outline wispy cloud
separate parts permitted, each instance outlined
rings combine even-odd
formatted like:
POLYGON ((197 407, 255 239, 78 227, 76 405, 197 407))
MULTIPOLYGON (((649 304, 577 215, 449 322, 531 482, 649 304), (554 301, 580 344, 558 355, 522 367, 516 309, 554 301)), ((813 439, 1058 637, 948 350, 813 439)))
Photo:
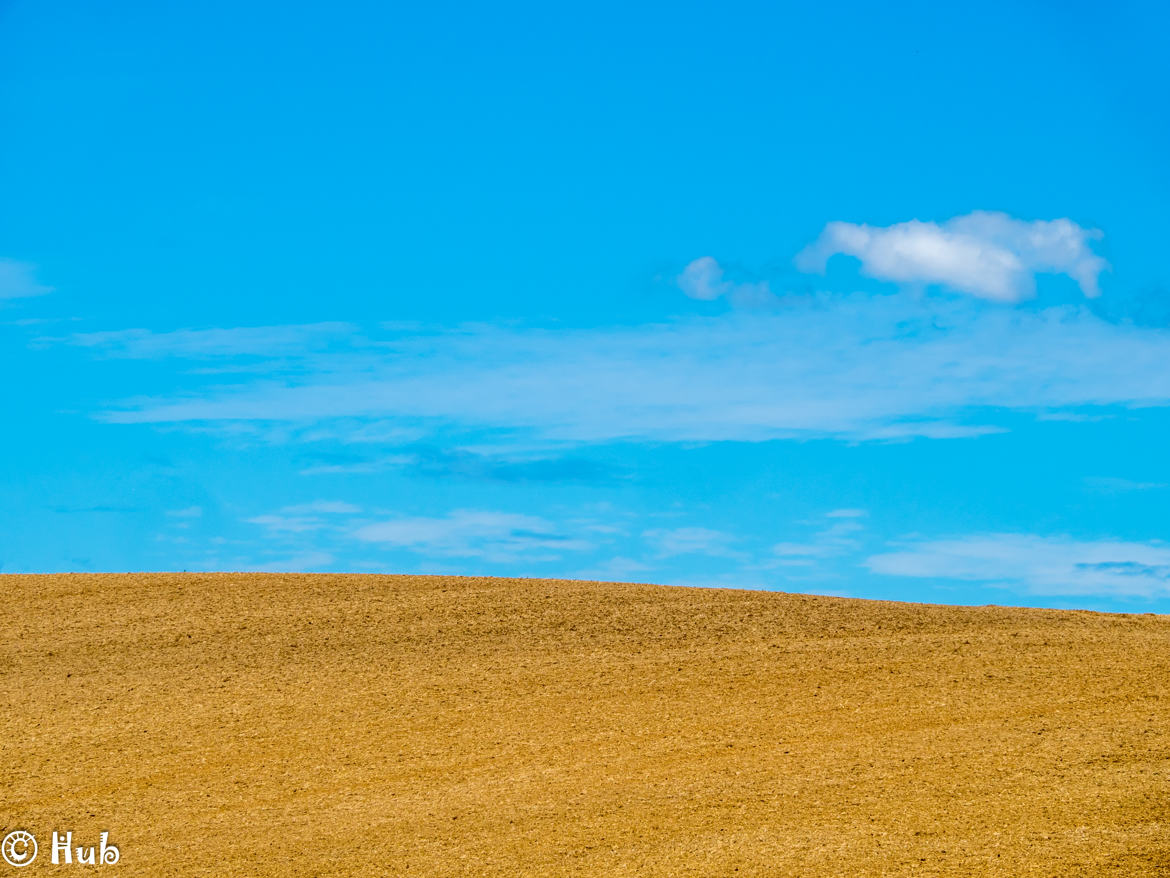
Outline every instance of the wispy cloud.
POLYGON ((204 511, 201 506, 190 506, 183 508, 168 510, 166 514, 171 517, 182 519, 193 519, 202 518, 204 511))
POLYGON ((822 559, 845 554, 856 550, 860 544, 856 534, 866 529, 861 522, 868 514, 867 510, 855 508, 843 508, 830 511, 824 515, 824 520, 809 522, 820 527, 809 539, 799 542, 782 542, 773 546, 772 551, 782 566, 796 564, 811 566, 814 559, 822 559))
POLYGON ((856 440, 976 437, 1005 429, 994 421, 996 409, 1051 413, 1097 406, 1170 405, 1170 331, 1107 323, 1080 306, 1009 312, 959 300, 927 303, 900 296, 856 295, 813 300, 779 312, 596 330, 558 330, 476 327, 395 338, 376 349, 322 356, 315 369, 291 381, 259 380, 229 388, 211 386, 173 397, 132 399, 100 415, 105 420, 124 423, 289 423, 304 435, 312 429, 331 433, 366 420, 431 430, 507 431, 511 441, 566 443, 631 440, 755 440, 828 436, 856 440))
POLYGON ((766 281, 756 282, 735 282, 725 279, 725 269, 712 257, 706 256, 695 259, 688 264, 676 280, 680 289, 690 298, 709 301, 724 298, 737 307, 758 307, 774 303, 775 299, 766 281))
POLYGON ((362 512, 361 507, 351 503, 340 501, 317 500, 306 503, 287 506, 282 509, 282 513, 297 515, 353 515, 362 512))
POLYGON ((1015 533, 991 533, 947 539, 911 541, 897 551, 873 555, 865 562, 871 571, 884 575, 979 582, 1006 587, 1022 587, 1034 593, 1053 595, 1105 595, 1155 598, 1170 596, 1170 545, 1161 542, 1093 541, 1015 533))
POLYGON ((353 536, 359 540, 393 548, 406 549, 423 555, 476 557, 491 561, 541 561, 558 559, 565 553, 589 550, 594 547, 592 543, 562 532, 552 522, 537 516, 488 510, 462 509, 441 517, 399 517, 363 525, 354 531, 353 536))
POLYGON ((1085 477, 1084 482, 1090 487, 1108 493, 1116 493, 1153 490, 1170 488, 1170 484, 1152 481, 1144 481, 1113 477, 1085 477))
POLYGON ((301 475, 353 475, 392 471, 420 477, 520 484, 529 483, 566 483, 595 484, 612 481, 625 475, 612 466, 584 457, 523 453, 498 453, 485 454, 463 448, 446 448, 431 444, 412 444, 401 447, 397 453, 354 459, 329 459, 306 466, 299 471, 301 475))
POLYGON ((330 566, 336 558, 331 553, 317 550, 312 550, 255 564, 247 565, 240 569, 250 572, 312 572, 330 566))
POLYGON ((402 444, 419 441, 427 435, 425 430, 385 420, 347 419, 342 418, 303 430, 294 438, 301 442, 341 442, 347 444, 364 444, 371 445, 402 444))
POLYGON ((331 460, 316 462, 299 470, 299 474, 309 476, 334 475, 365 475, 410 466, 417 460, 413 454, 392 454, 357 460, 351 459, 347 456, 345 460, 331 460))
POLYGON ((157 332, 147 329, 130 329, 72 334, 63 338, 43 338, 38 340, 41 344, 62 343, 93 349, 105 356, 136 359, 182 358, 201 359, 256 356, 271 357, 303 354, 325 348, 338 341, 351 341, 357 335, 357 327, 340 321, 311 324, 174 330, 165 332, 157 332))
POLYGON ((249 523, 263 527, 271 535, 301 534, 326 529, 339 530, 343 525, 334 519, 339 517, 343 518, 359 514, 362 510, 358 505, 342 501, 315 500, 310 502, 285 506, 276 512, 254 516, 245 520, 249 523))
POLYGON ((690 554, 695 554, 719 557, 738 557, 742 554, 733 548, 739 539, 733 534, 707 528, 694 526, 667 529, 659 528, 646 530, 643 534, 644 539, 654 553, 659 557, 671 557, 690 554))
POLYGON ((34 297, 51 292, 52 288, 38 282, 35 275, 35 265, 10 259, 0 258, 0 300, 7 299, 34 297))
POLYGON ((270 534, 293 534, 304 533, 318 530, 325 526, 325 521, 315 516, 278 514, 264 514, 245 519, 249 523, 264 527, 270 534))
POLYGON ((846 222, 829 222, 819 238, 796 258, 798 267, 806 271, 823 271, 828 258, 841 253, 859 258, 863 274, 885 280, 941 285, 996 302, 1017 302, 1034 295, 1037 272, 1065 274, 1074 279, 1088 298, 1099 295, 1098 276, 1108 265, 1090 249, 1089 242, 1102 236, 1099 231, 1085 229, 1068 219, 1026 222, 1003 213, 978 211, 940 223, 909 221, 882 228, 846 222))

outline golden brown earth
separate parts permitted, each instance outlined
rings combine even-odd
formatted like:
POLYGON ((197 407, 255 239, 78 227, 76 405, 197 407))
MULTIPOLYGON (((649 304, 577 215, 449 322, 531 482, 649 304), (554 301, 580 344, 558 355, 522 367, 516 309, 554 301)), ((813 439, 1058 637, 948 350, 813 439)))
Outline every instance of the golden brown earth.
POLYGON ((0 576, 5 608, 0 670, 0 831, 30 829, 40 842, 40 856, 21 876, 68 868, 49 864, 50 832, 72 830, 74 845, 93 845, 104 829, 122 853, 119 865, 95 869, 129 875, 416 875, 583 876, 1170 875, 1170 617, 988 607, 927 606, 784 594, 580 582, 403 576, 169 575, 0 576))

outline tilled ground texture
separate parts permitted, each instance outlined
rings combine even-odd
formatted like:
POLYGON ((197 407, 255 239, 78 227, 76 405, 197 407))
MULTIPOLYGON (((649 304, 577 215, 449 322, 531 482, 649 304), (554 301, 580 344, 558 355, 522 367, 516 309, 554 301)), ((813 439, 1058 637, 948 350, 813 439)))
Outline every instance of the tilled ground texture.
POLYGON ((121 850, 121 863, 93 869, 130 875, 771 876, 988 875, 1170 875, 1170 617, 914 605, 771 593, 584 582, 435 577, 243 574, 0 576, 5 612, 0 659, 0 832, 29 829, 40 842, 40 856, 21 876, 66 869, 48 862, 51 831, 72 830, 74 844, 95 845, 102 830, 121 850))

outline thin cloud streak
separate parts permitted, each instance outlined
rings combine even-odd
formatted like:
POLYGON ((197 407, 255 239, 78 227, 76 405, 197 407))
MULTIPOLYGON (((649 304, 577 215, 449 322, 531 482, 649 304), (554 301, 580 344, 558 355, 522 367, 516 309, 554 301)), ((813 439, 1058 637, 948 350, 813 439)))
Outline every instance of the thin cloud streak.
POLYGON ((10 259, 0 258, 0 300, 9 299, 34 297, 50 293, 53 288, 38 282, 35 275, 36 268, 31 264, 10 259))
POLYGON ((145 329, 131 329, 72 334, 63 338, 41 338, 36 341, 41 344, 61 343, 93 350, 107 357, 134 359, 155 359, 170 358, 193 359, 227 358, 248 356, 269 357, 301 355, 324 348, 333 343, 352 341, 359 331, 354 325, 342 322, 326 322, 311 324, 197 329, 184 329, 162 332, 145 329))
POLYGON ((378 419, 442 428, 507 430, 540 441, 700 441, 830 437, 854 440, 974 437, 1002 431, 1003 425, 968 421, 994 419, 995 409, 1050 413, 1092 406, 1162 406, 1170 403, 1170 331, 1107 323, 1080 306, 1008 311, 971 302, 923 303, 904 296, 875 297, 856 295, 813 301, 749 319, 741 315, 605 330, 555 330, 475 327, 388 339, 376 352, 340 353, 335 363, 322 354, 320 369, 297 383, 272 380, 193 390, 189 397, 132 399, 98 416, 107 422, 152 424, 251 421, 312 423, 378 419))
POLYGON ((911 541, 897 551, 872 555, 865 564, 874 573, 895 576, 980 582, 1007 588, 1021 587, 1042 595, 1108 595, 1122 597, 1160 598, 1170 596, 1170 545, 1160 542, 1135 542, 1116 540, 1082 540, 1015 533, 995 533, 964 536, 950 539, 911 541))
POLYGON ((595 547, 592 543, 561 532, 554 524, 538 516, 489 510, 461 509, 442 517, 404 516, 366 524, 353 531, 352 536, 361 541, 389 548, 403 549, 428 557, 475 557, 498 563, 518 561, 539 562, 560 559, 564 553, 588 551, 595 547))

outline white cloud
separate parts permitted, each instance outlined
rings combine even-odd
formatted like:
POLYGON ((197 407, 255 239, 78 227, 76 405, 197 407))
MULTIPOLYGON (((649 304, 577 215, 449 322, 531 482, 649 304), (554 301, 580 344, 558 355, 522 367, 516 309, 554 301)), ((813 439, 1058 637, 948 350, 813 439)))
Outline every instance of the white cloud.
POLYGON ((0 258, 0 299, 24 298, 38 296, 51 292, 52 288, 39 283, 35 277, 35 267, 30 264, 14 260, 0 258))
POLYGON ((1098 296, 1098 276, 1108 265, 1090 249, 1089 242, 1102 236, 1099 231, 1085 229, 1068 219, 1021 221, 1003 213, 979 211, 940 223, 912 220, 882 228, 845 222, 829 222, 818 239, 797 257, 797 266, 806 271, 823 271, 828 258, 838 253, 860 258, 862 272, 871 277, 899 282, 939 284, 986 299, 1002 302, 1017 302, 1035 295, 1035 275, 1040 272, 1066 274, 1076 281, 1086 297, 1098 296))
POLYGON ((865 509, 855 508, 842 508, 833 510, 825 514, 827 518, 846 518, 846 519, 867 517, 868 513, 865 509))
POLYGON ((1021 586, 1035 593, 1053 595, 1101 595, 1159 597, 1170 596, 1170 545, 1161 542, 1091 541, 1013 533, 992 533, 948 539, 909 542, 902 550, 873 555, 865 563, 872 572, 888 575, 981 582, 1004 587, 1021 586))
POLYGON ((454 511, 443 517, 402 517, 360 526, 353 534, 359 540, 412 551, 425 555, 478 557, 491 561, 541 561, 558 559, 562 553, 593 549, 592 543, 562 534, 551 522, 539 517, 521 514, 484 510, 465 509, 454 511))
POLYGON ((724 270, 714 258, 705 255, 690 262, 677 278, 678 287, 688 296, 695 299, 711 301, 724 297, 737 307, 757 307, 769 304, 775 300, 767 282, 733 282, 724 279, 724 270))

